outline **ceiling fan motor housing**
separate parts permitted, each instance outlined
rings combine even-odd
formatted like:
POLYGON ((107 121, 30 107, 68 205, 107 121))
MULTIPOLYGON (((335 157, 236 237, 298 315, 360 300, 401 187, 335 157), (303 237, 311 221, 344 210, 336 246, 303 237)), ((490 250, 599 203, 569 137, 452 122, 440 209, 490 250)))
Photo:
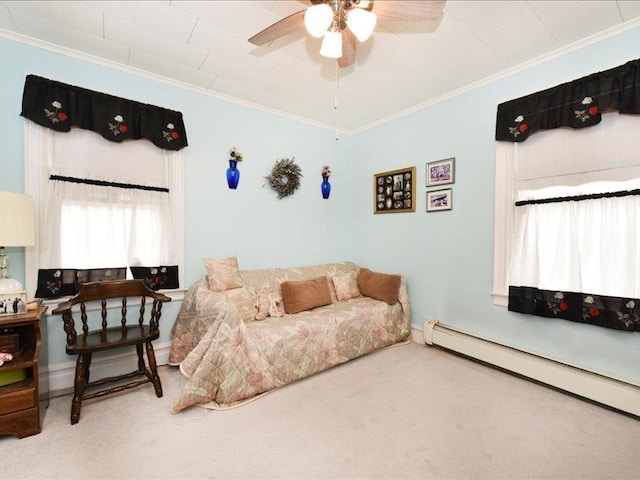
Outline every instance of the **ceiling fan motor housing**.
POLYGON ((446 0, 399 0, 374 2, 373 0, 308 0, 311 6, 285 17, 249 38, 249 42, 257 46, 265 45, 293 32, 302 27, 312 36, 316 38, 323 37, 323 46, 320 52, 323 56, 337 59, 339 67, 344 68, 354 64, 355 60, 356 41, 365 42, 374 31, 377 19, 392 21, 419 21, 430 22, 435 27, 443 17, 446 0), (313 15, 307 16, 313 11, 313 15))

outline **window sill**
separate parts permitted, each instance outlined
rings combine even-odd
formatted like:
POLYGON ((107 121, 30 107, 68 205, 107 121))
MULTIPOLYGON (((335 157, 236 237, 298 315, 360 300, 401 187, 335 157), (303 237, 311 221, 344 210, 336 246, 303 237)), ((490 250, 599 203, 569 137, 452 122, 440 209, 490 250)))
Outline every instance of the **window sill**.
POLYGON ((508 305, 508 295, 503 293, 491 292, 491 297, 492 295, 494 305, 505 307, 509 306, 508 305))

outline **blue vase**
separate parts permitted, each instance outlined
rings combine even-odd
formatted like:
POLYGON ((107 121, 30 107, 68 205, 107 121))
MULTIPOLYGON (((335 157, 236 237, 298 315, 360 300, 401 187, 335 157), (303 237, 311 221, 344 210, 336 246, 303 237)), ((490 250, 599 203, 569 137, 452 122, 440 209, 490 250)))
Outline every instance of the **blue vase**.
POLYGON ((321 189, 322 195, 324 199, 328 199, 330 195, 331 189, 331 185, 328 180, 328 177, 324 176, 323 175, 323 180, 321 185, 321 189))
POLYGON ((237 168, 237 160, 233 160, 229 159, 229 167, 226 171, 227 182, 230 189, 236 189, 238 185, 240 177, 240 172, 237 168))

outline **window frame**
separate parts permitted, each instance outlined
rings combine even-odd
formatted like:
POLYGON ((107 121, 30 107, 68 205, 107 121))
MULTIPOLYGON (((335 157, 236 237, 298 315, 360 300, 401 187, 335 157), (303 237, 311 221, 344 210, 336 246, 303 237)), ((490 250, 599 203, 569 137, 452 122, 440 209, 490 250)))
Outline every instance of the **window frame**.
MULTIPOLYGON (((598 145, 607 145, 606 141, 613 141, 620 151, 607 148, 605 152, 595 153, 589 158, 597 161, 588 161, 579 165, 563 162, 563 167, 558 169, 554 163, 552 171, 547 170, 539 177, 526 175, 518 181, 516 171, 521 162, 530 162, 532 151, 526 148, 533 139, 523 143, 504 141, 495 141, 495 186, 494 209, 494 264, 492 298, 495 305, 508 307, 509 279, 516 211, 515 201, 518 187, 524 181, 535 179, 582 176, 581 181, 588 183, 599 179, 600 172, 606 172, 607 178, 602 180, 626 181, 640 176, 640 158, 637 153, 626 154, 626 152, 636 152, 640 143, 634 134, 640 122, 637 117, 611 111, 602 114, 602 122, 584 129, 557 130, 553 129, 536 133, 536 138, 545 142, 544 135, 555 135, 547 142, 558 142, 557 134, 561 134, 562 145, 576 145, 571 148, 571 156, 575 151, 582 152, 582 157, 579 153, 577 158, 584 159, 584 147, 590 152, 589 142, 584 141, 585 135, 598 145)), ((558 156, 566 159, 566 151, 558 156)), ((555 143, 546 143, 547 147, 555 143)))
POLYGON ((508 279, 512 245, 512 236, 515 208, 514 204, 515 182, 515 174, 514 163, 517 159, 517 143, 507 142, 496 142, 495 190, 494 205, 494 260, 493 287, 491 293, 494 305, 508 307, 508 279))
MULTIPOLYGON (((43 214, 41 206, 43 198, 46 194, 46 189, 41 188, 42 181, 48 181, 46 167, 46 163, 42 159, 46 158, 44 154, 47 148, 51 148, 51 141, 54 135, 64 134, 40 126, 25 119, 24 134, 24 173, 25 193, 33 197, 35 214, 35 238, 40 238, 39 233, 43 214)), ((177 252, 179 281, 180 289, 165 289, 160 291, 174 300, 182 300, 185 292, 184 281, 184 164, 182 151, 167 151, 172 157, 168 163, 169 175, 169 189, 171 193, 171 204, 175 230, 175 247, 177 252)), ((25 247, 25 287, 28 296, 34 295, 37 288, 38 266, 38 255, 35 247, 25 247)), ((56 305, 67 297, 44 300, 44 305, 56 305)))

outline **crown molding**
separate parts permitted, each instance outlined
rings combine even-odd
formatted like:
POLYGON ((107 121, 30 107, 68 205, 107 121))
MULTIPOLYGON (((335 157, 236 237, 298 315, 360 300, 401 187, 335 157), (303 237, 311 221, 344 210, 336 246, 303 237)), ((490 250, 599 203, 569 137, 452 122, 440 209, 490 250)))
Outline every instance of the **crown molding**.
POLYGON ((54 44, 15 32, 0 28, 0 38, 4 38, 77 59, 131 74, 161 83, 222 100, 256 110, 276 115, 324 129, 351 136, 351 131, 331 125, 269 107, 226 94, 201 87, 196 86, 174 79, 89 54, 54 44))
POLYGON ((632 30, 640 26, 640 16, 621 25, 615 26, 512 67, 430 100, 423 102, 391 115, 351 130, 320 122, 245 100, 226 94, 207 89, 132 67, 40 40, 8 30, 0 29, 0 37, 26 44, 81 60, 96 64, 204 95, 209 96, 256 110, 272 114, 335 132, 343 135, 352 136, 382 125, 419 111, 444 101, 451 99, 517 73, 531 68, 585 47, 627 31, 632 30))
POLYGON ((365 131, 411 114, 446 100, 448 100, 519 72, 526 70, 587 46, 636 28, 640 26, 640 16, 621 25, 610 28, 545 54, 539 56, 515 66, 497 73, 435 98, 408 108, 390 116, 385 117, 376 121, 362 126, 350 131, 350 135, 356 135, 365 131))

